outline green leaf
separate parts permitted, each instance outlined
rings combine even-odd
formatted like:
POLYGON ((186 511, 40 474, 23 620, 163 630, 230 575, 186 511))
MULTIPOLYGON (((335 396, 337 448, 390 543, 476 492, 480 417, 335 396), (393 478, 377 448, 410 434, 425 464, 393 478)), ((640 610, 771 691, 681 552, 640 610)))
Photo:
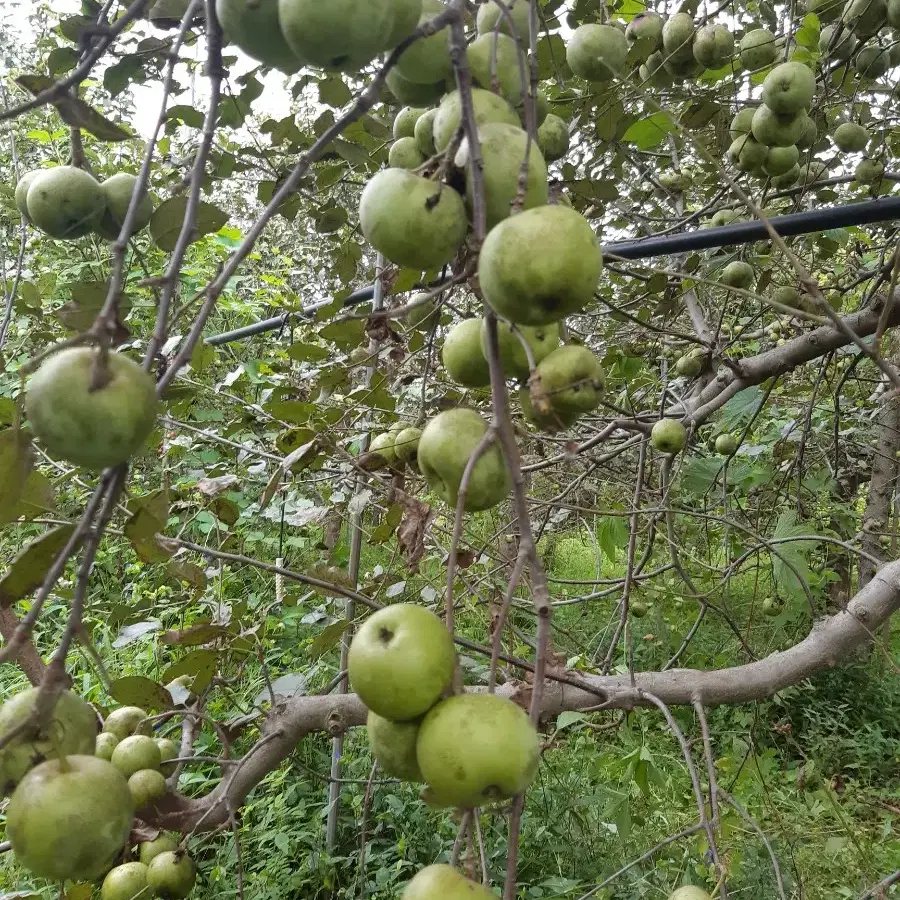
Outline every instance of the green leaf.
POLYGON ((32 541, 13 561, 0 580, 0 607, 7 607, 23 599, 41 586, 48 571, 70 538, 74 530, 74 525, 66 524, 55 528, 32 541))
POLYGON ((30 472, 23 486, 14 518, 18 520, 29 521, 40 515, 56 510, 55 491, 49 479, 37 469, 30 472))
POLYGON ((565 43, 561 36, 557 34, 542 36, 538 42, 537 52, 538 76, 540 80, 546 80, 554 76, 557 71, 567 69, 566 60, 566 48, 565 43))
POLYGON ((16 516, 26 481, 33 467, 34 456, 30 437, 18 428, 10 428, 0 433, 0 524, 12 521, 16 516))
POLYGON ((80 56, 77 50, 71 47, 60 46, 53 49, 48 57, 47 67, 49 75, 55 78, 72 70, 78 63, 80 56))
POLYGON ((168 109, 166 117, 168 121, 173 121, 180 122, 192 128, 198 129, 202 128, 204 117, 203 113, 194 107, 186 105, 175 105, 168 109))
POLYGON ((218 667, 218 655, 214 651, 206 649, 199 649, 190 652, 168 668, 162 676, 163 684, 169 684, 175 679, 185 675, 195 676, 191 688, 194 693, 199 693, 209 684, 218 667))
POLYGON ((796 31, 795 36, 797 43, 801 46, 811 50, 816 50, 818 46, 820 34, 820 24, 819 19, 815 13, 807 13, 804 17, 802 27, 796 31))
POLYGON ((162 535, 167 523, 168 515, 168 492, 162 489, 151 494, 132 498, 128 503, 128 508, 132 515, 124 527, 125 536, 131 541, 133 547, 139 558, 148 563, 158 563, 167 561, 175 551, 175 547, 167 546, 162 535))
MULTIPOLYGON (((807 584, 811 574, 808 563, 809 555, 819 546, 819 539, 815 537, 810 540, 776 544, 772 546, 771 550, 775 582, 781 590, 791 596, 803 595, 803 588, 798 576, 807 584)), ((795 511, 789 509, 783 511, 779 517, 772 538, 776 540, 807 535, 814 535, 815 529, 812 524, 797 523, 795 511)))
POLYGON ((362 319, 345 319, 324 326, 319 332, 319 336, 341 346, 355 347, 361 344, 365 336, 365 326, 362 319))
POLYGON ((195 564, 182 560, 170 560, 166 568, 167 573, 172 577, 177 580, 191 585, 198 594, 205 590, 207 583, 207 579, 203 570, 195 564))
POLYGON ((120 705, 131 705, 138 706, 148 711, 168 710, 172 707, 171 697, 163 686, 143 676, 126 676, 113 681, 109 689, 110 694, 120 705))
POLYGON ((337 645, 343 635, 352 623, 346 620, 341 620, 327 626, 315 639, 309 647, 308 654, 311 659, 317 659, 337 645))
MULTIPOLYGON (((176 196, 162 203, 155 211, 150 223, 150 233, 160 249, 171 252, 175 247, 187 213, 188 198, 184 196, 176 196)), ((208 234, 216 232, 227 223, 229 216, 218 207, 205 201, 199 201, 195 225, 191 238, 192 242, 208 234)))
POLYGON ((629 533, 625 518, 609 516, 602 519, 597 530, 597 538, 600 548, 610 561, 614 561, 618 550, 624 550, 627 545, 629 533))
POLYGON ((341 108, 352 101, 352 94, 350 90, 341 78, 336 75, 331 75, 319 83, 318 88, 320 102, 326 105, 336 108, 341 108))
POLYGON ((677 128, 676 124, 668 113, 660 111, 631 125, 622 137, 624 141, 636 144, 639 148, 644 150, 656 146, 664 140, 668 134, 675 132, 677 128))
POLYGON ((741 391, 729 400, 722 408, 719 421, 721 430, 726 431, 733 430, 737 424, 748 422, 758 408, 763 395, 762 390, 757 386, 751 386, 741 391))
POLYGON ((563 711, 558 717, 556 723, 556 731, 561 731, 573 725, 584 722, 588 720, 588 716, 584 713, 577 711, 563 711))
MULTIPOLYGON (((80 333, 86 331, 94 322, 106 299, 108 288, 107 283, 103 281, 75 282, 67 286, 72 298, 70 302, 57 309, 55 315, 67 328, 80 333)), ((132 307, 134 300, 133 295, 123 294, 119 304, 120 317, 125 317, 132 307)))

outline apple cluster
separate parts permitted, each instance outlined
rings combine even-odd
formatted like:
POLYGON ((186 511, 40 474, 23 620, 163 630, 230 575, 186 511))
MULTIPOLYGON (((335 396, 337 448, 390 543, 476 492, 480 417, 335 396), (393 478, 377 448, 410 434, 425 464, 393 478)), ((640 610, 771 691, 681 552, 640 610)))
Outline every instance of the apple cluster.
POLYGON ((509 699, 486 693, 451 693, 456 667, 456 656, 452 637, 438 616, 421 606, 400 603, 386 607, 367 618, 354 637, 349 652, 348 669, 351 686, 369 709, 367 728, 372 751, 384 773, 405 781, 426 784, 422 798, 431 805, 469 809, 508 799, 526 790, 535 775, 540 755, 538 735, 525 712, 509 699))
POLYGON ((38 700, 37 687, 18 694, 0 706, 0 734, 19 733, 0 750, 0 781, 4 794, 11 793, 7 808, 6 833, 18 863, 41 879, 86 882, 102 878, 101 900, 132 900, 139 897, 179 900, 188 897, 196 878, 195 864, 175 840, 164 834, 137 847, 139 859, 115 864, 125 854, 135 812, 158 802, 166 793, 166 777, 178 752, 173 741, 143 734, 148 714, 139 707, 123 707, 110 713, 98 735, 96 714, 91 706, 68 690, 60 693, 46 726, 28 727, 38 700))
MULTIPOLYGON (((73 240, 95 233, 111 242, 118 239, 128 211, 137 181, 134 175, 121 171, 101 183, 88 172, 75 166, 64 165, 29 171, 20 178, 15 188, 15 203, 25 221, 34 225, 50 237, 63 240, 73 240)), ((137 208, 131 232, 133 234, 147 227, 154 211, 153 199, 146 193, 137 208)))

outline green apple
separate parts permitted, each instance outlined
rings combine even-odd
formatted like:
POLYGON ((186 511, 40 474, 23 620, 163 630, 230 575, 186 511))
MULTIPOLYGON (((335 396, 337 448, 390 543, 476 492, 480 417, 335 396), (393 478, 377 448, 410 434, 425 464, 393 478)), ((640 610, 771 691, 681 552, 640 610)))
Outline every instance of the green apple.
POLYGON ((756 109, 752 122, 752 135, 761 144, 770 147, 795 145, 803 135, 807 125, 808 117, 805 112, 794 115, 780 115, 764 104, 756 109))
POLYGON ((96 736, 94 755, 107 761, 111 761, 112 752, 118 744, 119 740, 114 734, 103 732, 96 736))
POLYGON ((697 62, 692 55, 685 59, 678 59, 672 56, 667 57, 664 62, 664 67, 669 74, 676 80, 689 80, 698 77, 704 70, 703 65, 697 62))
POLYGON ((684 886, 677 889, 669 896, 669 900, 712 900, 709 894, 701 888, 694 886, 684 886))
MULTIPOLYGON (((498 324, 498 339, 500 358, 505 376, 523 381, 529 377, 530 371, 528 358, 522 341, 527 343, 536 366, 560 345, 559 326, 555 323, 549 325, 532 327, 518 325, 515 332, 510 324, 500 320, 498 324)), ((488 338, 486 326, 482 322, 481 338, 483 356, 488 356, 488 338)))
POLYGON ((580 311, 592 301, 602 270, 602 255, 593 229, 580 213, 561 205, 552 205, 528 210, 505 220, 489 232, 480 252, 478 267, 479 280, 485 300, 502 318, 519 325, 545 325, 580 311))
POLYGON ((536 772, 540 756, 538 735, 525 712, 511 700, 492 694, 470 694, 453 695, 437 704, 422 720, 417 741, 417 758, 422 774, 437 805, 472 808, 511 797, 526 791, 536 772))
POLYGON ((538 127, 537 140, 546 161, 551 162, 563 158, 568 152, 570 145, 570 137, 567 123, 561 118, 552 113, 547 115, 544 122, 538 127))
POLYGON ((863 126, 853 122, 845 122, 838 126, 834 133, 833 138, 834 142, 838 149, 844 152, 857 152, 865 150, 869 140, 869 133, 863 126))
POLYGON ((131 735, 135 734, 143 721, 148 718, 148 714, 144 709, 134 706, 125 706, 110 712, 103 725, 103 732, 110 733, 116 736, 120 741, 131 735))
POLYGON ((541 361, 537 367, 540 383, 552 413, 568 423, 573 422, 578 416, 592 411, 600 404, 604 382, 604 373, 600 362, 591 350, 583 345, 572 344, 555 349, 541 361))
POLYGON ((734 57, 735 46, 734 36, 724 24, 707 24, 697 30, 692 47, 693 54, 696 61, 707 69, 719 69, 734 57))
MULTIPOLYGON (((445 27, 433 35, 416 41, 402 53, 396 66, 402 77, 412 82, 422 84, 432 84, 451 78, 452 74, 449 39, 449 28, 445 27)), ((424 24, 445 10, 440 0, 424 0, 419 25, 424 24)), ((321 0, 314 1, 321 4, 321 0)))
MULTIPOLYGON (((520 125, 519 115, 504 98, 487 90, 472 88, 472 103, 475 121, 477 128, 492 123, 502 123, 515 126, 520 125)), ((459 91, 453 91, 442 100, 434 120, 433 133, 435 147, 439 151, 445 150, 455 135, 462 121, 462 111, 459 91)))
POLYGON ((749 71, 755 71, 772 64, 777 57, 778 53, 775 36, 766 28, 756 28, 746 33, 742 38, 739 45, 740 59, 741 65, 749 71))
MULTIPOLYGON (((0 748, 0 796, 12 790, 33 767, 47 760, 75 754, 87 755, 94 752, 97 732, 97 717, 92 707, 71 691, 65 690, 57 698, 50 718, 45 726, 24 731, 0 748)), ((0 737, 22 726, 34 713, 39 693, 38 688, 30 688, 14 695, 0 706, 0 737)))
POLYGON ((112 868, 104 879, 101 887, 100 900, 140 900, 147 897, 147 865, 140 862, 129 862, 112 868))
POLYGON ((821 22, 831 22, 840 15, 845 4, 844 0, 805 0, 805 7, 807 12, 811 13, 815 13, 821 22))
POLYGON ((415 133, 415 125, 418 120, 427 110, 419 107, 406 106, 400 110, 394 120, 392 129, 395 140, 399 140, 403 138, 413 138, 415 133))
POLYGON ((651 443, 655 450, 667 454, 677 454, 685 448, 687 441, 687 432, 683 424, 679 420, 668 418, 662 418, 654 425, 651 431, 651 443))
POLYGON ((495 895, 484 886, 468 879, 451 866, 444 864, 433 864, 419 871, 407 885, 402 894, 402 900, 495 900, 495 895))
POLYGON ((141 842, 139 849, 139 856, 140 862, 148 866, 155 857, 165 852, 173 852, 177 850, 178 844, 173 838, 166 834, 162 834, 152 841, 141 842))
POLYGON ((20 214, 27 222, 31 222, 27 206, 27 194, 30 187, 34 180, 42 173, 40 169, 27 172, 20 178, 16 185, 14 197, 16 206, 20 214))
POLYGON ((700 353, 692 352, 681 357, 676 361, 675 370, 677 375, 688 378, 694 378, 702 372, 704 365, 704 354, 702 350, 700 353))
POLYGON ((728 151, 728 155, 736 164, 739 169, 744 172, 754 172, 764 164, 768 156, 768 147, 758 142, 750 134, 739 138, 732 143, 728 151))
POLYGON ((148 868, 147 880, 152 896, 166 900, 184 900, 189 896, 196 880, 196 868, 190 857, 185 852, 163 852, 153 859, 148 868))
POLYGON ((123 849, 131 830, 134 808, 125 778, 112 764, 93 756, 69 755, 64 760, 49 760, 32 769, 18 785, 6 808, 6 834, 18 864, 39 878, 55 881, 91 881, 106 872, 123 849))
POLYGON ((750 106, 741 108, 731 121, 729 134, 732 140, 751 134, 751 125, 756 109, 750 106))
POLYGON ((503 34, 517 37, 526 47, 530 44, 530 0, 512 0, 507 4, 512 22, 512 26, 506 17, 502 14, 499 5, 489 0, 478 7, 476 19, 476 26, 479 35, 489 35, 497 31, 503 34))
POLYGON ((576 76, 592 82, 607 82, 623 69, 628 53, 628 42, 623 32, 611 25, 585 24, 577 28, 570 38, 566 49, 568 66, 576 76))
POLYGON ((359 209, 360 225, 365 238, 390 261, 405 267, 418 270, 439 268, 452 260, 464 241, 468 225, 464 201, 456 191, 445 185, 400 169, 386 169, 375 175, 363 190, 359 209))
POLYGON ((414 129, 414 138, 416 146, 420 153, 426 158, 433 156, 436 152, 436 148, 434 136, 434 123, 437 113, 437 109, 431 109, 423 113, 416 122, 414 129))
POLYGON ((773 292, 773 300, 782 305, 794 309, 801 309, 803 306, 803 298, 801 293, 796 287, 789 285, 783 285, 775 288, 773 292))
POLYGON ((350 646, 348 658, 348 674, 353 689, 367 707, 379 716, 394 721, 410 721, 420 716, 433 706, 452 681, 456 663, 456 656, 452 637, 440 618, 424 607, 401 603, 385 607, 367 618, 354 636, 350 646))
POLYGON ((842 14, 841 22, 860 38, 867 38, 875 35, 887 20, 887 5, 886 0, 848 0, 842 14))
POLYGON ((814 146, 818 139, 818 128, 815 121, 807 115, 804 120, 804 131, 798 139, 796 143, 799 150, 809 149, 814 146))
POLYGON ((867 158, 859 162, 854 171, 854 176, 857 182, 861 184, 870 184, 880 180, 884 172, 884 166, 882 162, 867 158))
POLYGON ((398 462, 403 463, 411 463, 417 460, 418 445, 422 434, 421 429, 414 427, 407 427, 399 431, 396 435, 394 443, 394 449, 398 462))
POLYGON ((783 603, 779 600, 771 597, 764 599, 762 606, 763 615, 774 618, 781 614, 783 610, 783 603))
POLYGON ((476 388, 487 387, 490 383, 489 366, 483 352, 481 339, 482 319, 466 319, 454 326, 445 338, 442 350, 442 362, 450 378, 457 383, 465 387, 476 388))
POLYGON ((289 74, 297 72, 302 64, 283 36, 278 19, 278 0, 216 0, 216 13, 227 40, 253 59, 289 74))
POLYGON ((127 778, 139 770, 148 769, 159 770, 162 762, 159 748, 151 737, 140 735, 133 735, 123 739, 115 748, 110 761, 127 778))
POLYGON ((388 432, 377 434, 371 441, 368 448, 368 453, 376 455, 381 458, 383 465, 390 466, 396 462, 396 454, 394 446, 395 438, 395 434, 388 432))
POLYGON ((735 260, 725 266, 720 275, 719 282, 727 286, 743 289, 751 289, 755 280, 755 274, 752 266, 745 261, 735 260))
POLYGON ((873 80, 880 78, 891 68, 891 56, 890 49, 882 44, 877 40, 873 40, 861 48, 857 53, 853 62, 854 68, 860 77, 873 80))
POLYGON ((736 451, 738 447, 738 441, 732 434, 720 434, 715 441, 715 449, 718 454, 725 456, 732 456, 736 451))
POLYGON ((766 174, 772 176, 783 175, 798 165, 800 153, 796 144, 784 147, 773 147, 769 148, 767 156, 763 164, 763 168, 766 174))
POLYGON ((139 810, 154 803, 166 795, 166 782, 165 777, 160 771, 153 769, 140 769, 128 778, 128 786, 134 802, 135 809, 139 810))
POLYGON ((662 48, 662 33, 665 20, 660 14, 652 11, 644 11, 634 16, 628 24, 625 30, 625 36, 633 48, 637 48, 639 56, 645 59, 652 53, 662 48))
MULTIPOLYGON (((429 421, 424 430, 418 446, 418 465, 432 492, 454 509, 457 505, 462 479, 471 456, 481 443, 488 430, 487 424, 476 411, 464 408, 455 408, 444 412, 429 421)), ((472 468, 464 508, 470 512, 485 510, 497 505, 507 497, 510 487, 509 473, 499 445, 495 441, 488 445, 472 468)))
POLYGON ((386 85, 396 100, 403 104, 421 107, 426 107, 439 101, 448 88, 444 78, 430 84, 421 84, 405 79, 395 67, 386 75, 386 85))
POLYGON ((810 107, 815 95, 815 76, 812 70, 802 63, 791 61, 776 66, 766 77, 763 83, 762 94, 763 103, 779 116, 794 116, 810 107))
MULTIPOLYGON (((126 218, 138 179, 130 173, 119 173, 102 182, 101 186, 106 198, 106 211, 95 228, 100 235, 111 241, 117 240, 126 218)), ((130 234, 135 234, 148 226, 154 211, 153 199, 146 192, 138 206, 130 234)))
MULTIPOLYGON (((493 123, 479 128, 483 193, 487 228, 491 229, 512 214, 512 205, 518 195, 519 183, 527 148, 528 162, 523 209, 546 206, 548 199, 547 167, 538 145, 529 141, 526 132, 516 125, 493 123)), ((474 179, 470 170, 469 145, 468 139, 464 139, 455 159, 455 166, 467 172, 467 198, 470 211, 474 209, 474 179)))
POLYGON ((467 60, 474 82, 485 90, 492 90, 496 83, 500 93, 504 97, 514 106, 518 106, 528 91, 528 65, 520 66, 520 58, 521 48, 515 39, 505 34, 492 34, 479 35, 467 48, 467 60), (526 80, 522 82, 524 73, 526 80))
POLYGON ((328 3, 322 3, 318 0, 278 0, 278 17, 281 35, 301 63, 331 70, 358 71, 382 52, 388 42, 394 24, 395 14, 393 0, 332 0, 328 3))
POLYGON ((629 613, 635 618, 643 618, 648 614, 650 607, 646 602, 638 600, 634 600, 629 602, 629 613))
POLYGON ((670 73, 665 69, 665 59, 663 53, 659 51, 654 51, 647 59, 646 63, 639 66, 639 76, 642 82, 653 87, 665 87, 673 84, 673 79, 670 73))
POLYGON ((668 191, 683 191, 689 189, 692 180, 686 175, 679 171, 669 170, 661 173, 658 177, 659 184, 668 191))
POLYGON ((161 759, 161 772, 167 776, 173 772, 175 768, 171 761, 177 759, 179 755, 179 748, 172 739, 164 738, 153 738, 160 751, 161 759))
POLYGON ((393 50, 396 46, 412 34, 417 28, 423 9, 423 0, 392 0, 394 12, 394 22, 383 48, 387 51, 393 50))
POLYGON ((834 60, 845 61, 852 55, 858 43, 857 37, 849 30, 839 23, 826 26, 820 33, 819 44, 820 53, 834 60))
POLYGON ((420 151, 415 138, 405 137, 397 140, 391 145, 388 158, 388 165, 392 168, 411 170, 419 168, 426 161, 426 156, 420 151))
POLYGON ((666 20, 662 32, 662 42, 667 58, 676 64, 681 62, 694 61, 692 46, 695 35, 695 27, 693 17, 687 12, 677 12, 666 20))
POLYGON ((370 748, 381 769, 386 775, 410 782, 423 782, 416 756, 416 745, 419 727, 419 721, 401 722, 392 721, 378 715, 370 710, 367 719, 367 730, 370 748))
POLYGON ((106 210, 106 196, 99 182, 91 175, 82 169, 71 166, 58 166, 50 169, 43 169, 31 180, 26 196, 28 219, 36 226, 50 236, 59 239, 76 239, 84 236, 96 229, 106 210))
POLYGON ((141 448, 154 427, 158 407, 154 379, 135 362, 123 354, 111 352, 101 357, 99 351, 90 347, 75 347, 58 352, 45 361, 31 378, 26 393, 27 415, 35 435, 51 454, 96 471, 125 462, 141 448))
POLYGON ((539 411, 532 402, 530 388, 526 386, 520 389, 519 397, 524 417, 537 428, 549 433, 555 433, 572 425, 578 418, 578 413, 570 413, 564 415, 554 409, 548 400, 546 404, 546 408, 539 411))

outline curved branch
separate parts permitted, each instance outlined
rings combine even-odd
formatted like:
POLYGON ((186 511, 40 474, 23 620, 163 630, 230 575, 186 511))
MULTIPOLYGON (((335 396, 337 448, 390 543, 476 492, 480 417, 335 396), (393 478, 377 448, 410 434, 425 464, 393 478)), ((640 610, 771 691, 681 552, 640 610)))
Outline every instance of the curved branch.
MULTIPOLYGON (((620 676, 591 676, 571 671, 565 683, 547 682, 541 702, 541 717, 553 717, 566 710, 625 709, 648 705, 648 692, 667 705, 688 705, 698 702, 706 706, 742 703, 765 699, 823 669, 836 666, 869 641, 880 626, 900 607, 900 560, 884 567, 839 613, 817 624, 805 639, 790 649, 744 665, 713 671, 677 669, 620 676)), ((190 831, 202 818, 204 831, 228 822, 228 810, 238 808, 254 788, 296 749, 298 742, 311 733, 324 731, 333 735, 365 723, 367 710, 355 694, 296 697, 272 712, 263 729, 261 740, 237 773, 205 797, 192 799, 170 794, 157 806, 152 824, 171 830, 190 831)), ((496 692, 526 704, 528 688, 509 682, 496 692)))

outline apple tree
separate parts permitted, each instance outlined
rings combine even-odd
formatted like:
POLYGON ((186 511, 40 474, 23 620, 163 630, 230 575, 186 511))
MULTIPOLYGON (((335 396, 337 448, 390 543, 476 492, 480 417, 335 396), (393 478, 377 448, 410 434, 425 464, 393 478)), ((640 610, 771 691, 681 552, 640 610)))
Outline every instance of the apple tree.
MULTIPOLYGON (((554 896, 637 896, 637 881, 672 900, 736 896, 836 896, 833 885, 798 886, 726 774, 732 734, 720 709, 750 709, 852 662, 897 669, 890 619, 900 606, 895 491, 900 442, 896 283, 900 269, 894 201, 900 20, 898 0, 648 4, 635 0, 82 0, 80 9, 39 8, 1 26, 5 58, 0 216, 0 547, 0 663, 19 666, 0 711, 3 850, 35 890, 62 883, 63 897, 184 898, 219 878, 201 855, 205 839, 233 840, 230 896, 256 896, 244 812, 286 790, 282 774, 306 745, 331 741, 318 804, 326 852, 351 859, 353 886, 420 899, 531 895, 528 861, 552 787, 541 778, 548 756, 600 753, 581 737, 643 724, 674 749, 692 806, 689 818, 647 846, 629 845, 627 862, 558 888, 554 896), (372 820, 385 782, 456 837, 395 867, 396 885, 366 881, 372 820), (748 840, 765 853, 768 881, 750 886, 738 860, 748 840), (346 744, 365 729, 366 739, 366 779, 346 778, 346 744), (678 845, 692 862, 669 866, 678 845)), ((900 879, 889 852, 840 895, 883 898, 900 879)), ((647 757, 637 755, 634 780, 649 797, 647 757)))

